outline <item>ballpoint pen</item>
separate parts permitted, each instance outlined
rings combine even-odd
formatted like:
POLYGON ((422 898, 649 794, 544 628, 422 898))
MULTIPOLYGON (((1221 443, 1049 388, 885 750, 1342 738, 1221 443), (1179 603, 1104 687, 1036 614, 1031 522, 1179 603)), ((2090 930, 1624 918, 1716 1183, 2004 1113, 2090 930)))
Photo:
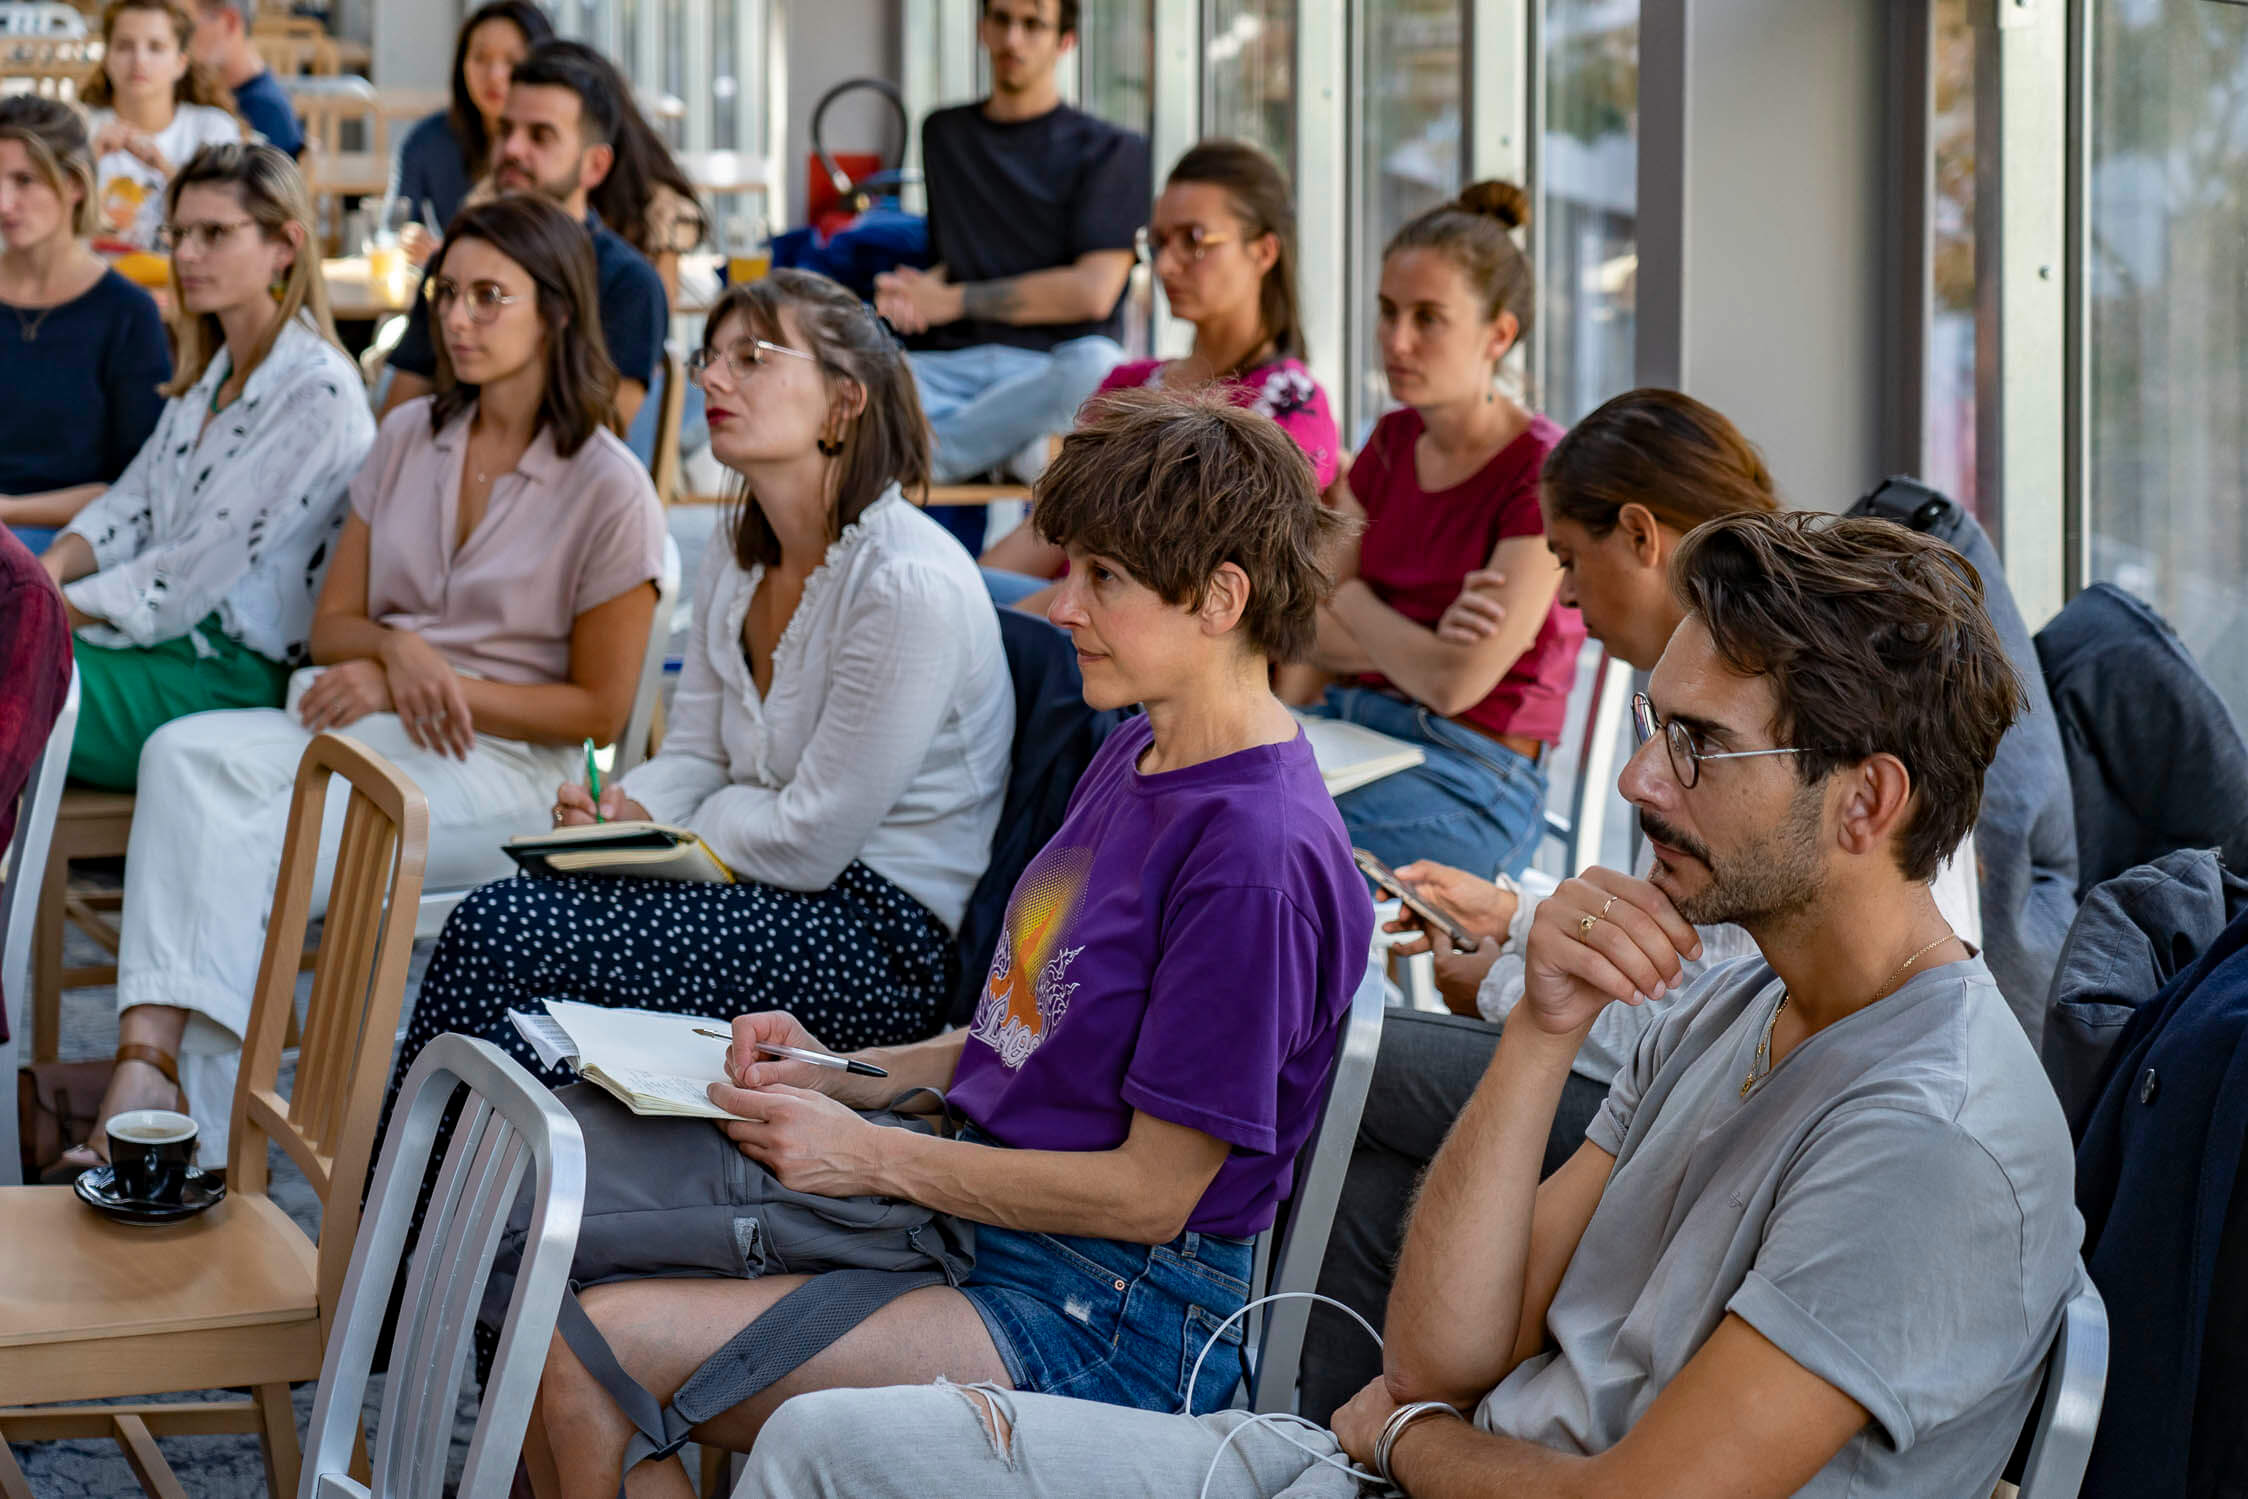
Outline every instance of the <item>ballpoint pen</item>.
MULTIPOLYGON (((799 1061, 833 1070, 842 1070, 856 1075, 886 1079, 889 1075, 886 1070, 872 1064, 815 1051, 768 1042, 753 1043, 756 1050, 775 1057, 799 1061)), ((694 1026, 694 1034, 730 1042, 734 1039, 729 1035, 694 1026)))

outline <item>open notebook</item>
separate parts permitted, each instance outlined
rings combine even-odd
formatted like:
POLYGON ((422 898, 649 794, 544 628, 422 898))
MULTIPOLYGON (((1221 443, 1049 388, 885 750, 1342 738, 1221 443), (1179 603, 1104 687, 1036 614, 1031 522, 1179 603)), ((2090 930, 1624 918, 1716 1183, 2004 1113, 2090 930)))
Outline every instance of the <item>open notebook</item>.
POLYGON ((1331 795, 1337 796, 1425 762, 1425 753, 1416 745, 1347 721, 1296 714, 1331 795))
POLYGON ((545 1016, 510 1010, 508 1016, 547 1067, 567 1064, 584 1080, 606 1089, 636 1114, 717 1119, 734 1118, 708 1100, 707 1084, 726 1081, 724 1066, 731 1035, 730 1021, 548 1000, 545 1016), (721 1033, 727 1040, 696 1034, 697 1029, 721 1033))
POLYGON ((512 838, 502 848, 526 873, 596 873, 687 882, 734 883, 734 875, 697 835, 687 829, 647 821, 620 821, 581 825, 512 838))

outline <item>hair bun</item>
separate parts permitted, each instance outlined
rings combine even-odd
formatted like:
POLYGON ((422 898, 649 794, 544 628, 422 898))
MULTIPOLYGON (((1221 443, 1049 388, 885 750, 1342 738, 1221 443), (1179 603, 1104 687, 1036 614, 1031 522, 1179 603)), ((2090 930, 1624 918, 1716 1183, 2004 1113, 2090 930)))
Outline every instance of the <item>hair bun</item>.
POLYGON ((1463 211, 1496 219, 1509 230, 1520 228, 1528 224, 1531 214, 1530 198, 1524 189, 1513 183, 1501 180, 1485 180, 1468 185, 1455 200, 1455 206, 1463 211))

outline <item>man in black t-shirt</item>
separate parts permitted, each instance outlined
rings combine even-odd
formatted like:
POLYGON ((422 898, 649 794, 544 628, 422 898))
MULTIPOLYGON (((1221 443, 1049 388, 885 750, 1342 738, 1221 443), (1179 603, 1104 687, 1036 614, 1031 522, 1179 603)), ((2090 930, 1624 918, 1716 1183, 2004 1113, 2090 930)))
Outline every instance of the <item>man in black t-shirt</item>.
MULTIPOLYGON (((958 482, 1006 465, 1027 478, 1043 463, 1046 437, 1072 426, 1077 409, 1119 359, 1123 297, 1152 191, 1146 140, 1061 103, 1055 79, 1056 64, 1076 43, 1078 0, 984 0, 979 34, 990 61, 991 94, 979 103, 936 111, 922 125, 922 157, 928 191, 932 271, 901 269, 877 278, 877 306, 909 342, 910 356, 937 442, 933 465, 938 482, 958 482)), ((972 550, 980 550, 984 511, 964 508, 946 521, 972 550)))

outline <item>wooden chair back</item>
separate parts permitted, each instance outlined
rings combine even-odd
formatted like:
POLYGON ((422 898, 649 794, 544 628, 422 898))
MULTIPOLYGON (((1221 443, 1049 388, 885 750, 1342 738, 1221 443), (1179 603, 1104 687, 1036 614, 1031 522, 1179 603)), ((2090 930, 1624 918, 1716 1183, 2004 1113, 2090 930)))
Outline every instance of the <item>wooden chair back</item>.
POLYGON ((664 383, 654 436, 652 481, 660 502, 668 506, 678 497, 682 486, 682 456, 680 447, 687 383, 685 366, 674 341, 667 340, 663 350, 662 366, 664 383))
POLYGON ((279 1145, 310 1181, 322 1201, 318 1254, 318 1297, 323 1330, 331 1325, 351 1253, 400 1013, 426 861, 429 814, 423 793, 390 763, 346 738, 322 733, 309 744, 299 765, 275 895, 236 1088, 229 1153, 229 1184, 235 1192, 262 1193, 268 1188, 268 1143, 279 1145), (309 918, 330 782, 338 774, 350 784, 293 1087, 286 1098, 279 1092, 279 1077, 309 918))
POLYGON ((338 87, 317 92, 303 91, 292 95, 292 103, 303 126, 308 147, 328 158, 351 152, 384 153, 386 132, 371 84, 355 88, 338 87), (360 129, 357 138, 347 143, 345 136, 346 126, 356 123, 360 129))
POLYGON ((341 60, 335 44, 324 35, 308 36, 252 33, 249 41, 270 70, 282 77, 304 74, 331 76, 341 73, 341 60))

